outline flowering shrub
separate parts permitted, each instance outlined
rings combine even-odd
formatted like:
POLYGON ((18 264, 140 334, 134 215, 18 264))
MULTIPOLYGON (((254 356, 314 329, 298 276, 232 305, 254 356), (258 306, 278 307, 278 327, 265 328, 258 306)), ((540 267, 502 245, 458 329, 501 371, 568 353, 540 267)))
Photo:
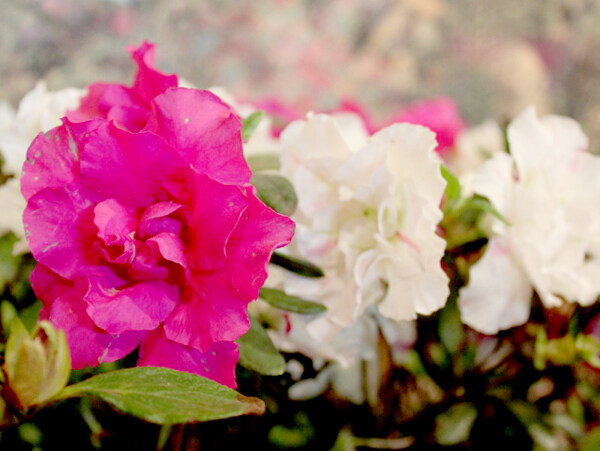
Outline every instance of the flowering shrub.
POLYGON ((63 125, 37 137, 30 147, 22 181, 22 190, 28 204, 23 217, 31 251, 39 264, 30 278, 35 292, 45 305, 41 314, 66 332, 74 368, 119 360, 139 345, 139 365, 163 366, 203 375, 233 388, 238 351, 234 341, 248 330, 247 303, 255 298, 266 277, 266 265, 274 249, 290 241, 294 223, 260 203, 250 182, 250 172, 242 156, 241 122, 231 109, 210 92, 178 88, 163 89, 172 77, 163 78, 150 67, 152 48, 146 44, 132 54, 140 66, 134 87, 129 90, 112 85, 93 85, 81 108, 62 121, 63 125), (109 104, 114 93, 125 94, 109 104))
MULTIPOLYGON (((300 115, 275 99, 262 105, 273 117, 249 103, 240 103, 224 90, 203 91, 153 68, 154 46, 148 42, 129 50, 138 68, 133 84, 94 83, 86 94, 74 89, 51 94, 41 84, 21 102, 18 113, 0 103, 0 149, 3 153, 0 199, 15 207, 0 227, 0 428, 20 424, 19 433, 0 437, 9 447, 21 440, 42 447, 27 434, 33 414, 50 403, 83 396, 98 397, 124 412, 163 426, 263 413, 267 404, 273 414, 255 422, 198 429, 166 428, 137 436, 159 437, 156 449, 163 449, 171 436, 172 448, 236 437, 226 448, 247 444, 249 437, 263 448, 344 449, 456 446, 479 450, 493 445, 523 449, 597 449, 600 443, 600 342, 599 338, 600 250, 600 158, 588 152, 588 140, 576 122, 560 116, 538 117, 533 107, 521 113, 504 131, 492 120, 468 129, 450 98, 411 104, 380 126, 358 104, 347 101, 331 113, 300 115), (24 230, 14 224, 25 203, 24 228, 32 255, 13 255, 13 245, 24 230), (29 148, 20 181, 18 164, 29 140, 41 130, 29 148), (258 392, 268 403, 241 394, 258 392), (137 366, 127 357, 137 349, 137 366), (19 185, 24 198, 14 196, 19 185)), ((101 406, 84 401, 77 406, 92 432, 90 439, 96 449, 108 444, 107 412, 94 419, 101 406)))

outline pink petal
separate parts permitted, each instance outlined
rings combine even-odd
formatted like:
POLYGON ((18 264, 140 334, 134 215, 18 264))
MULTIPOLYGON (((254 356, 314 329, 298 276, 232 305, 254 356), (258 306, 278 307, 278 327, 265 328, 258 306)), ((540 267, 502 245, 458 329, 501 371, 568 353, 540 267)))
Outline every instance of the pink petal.
POLYGON ((122 244, 125 238, 133 233, 137 230, 138 220, 134 213, 120 204, 116 199, 108 199, 97 204, 94 208, 94 223, 98 228, 98 235, 107 245, 116 244, 122 244))
POLYGON ((249 330, 249 322, 247 316, 247 305, 250 300, 242 299, 230 280, 230 270, 224 269, 214 273, 193 273, 188 281, 187 290, 183 292, 181 299, 171 315, 167 319, 163 326, 167 337, 173 341, 205 352, 211 344, 222 341, 234 341, 249 330))
POLYGON ((161 328, 147 334, 140 347, 138 366, 159 366, 187 372, 197 374, 232 388, 236 388, 235 371, 236 364, 239 356, 237 343, 228 342, 215 343, 208 347, 205 352, 173 342, 166 337, 161 328))
POLYGON ((154 330, 171 313, 179 299, 179 291, 176 287, 161 281, 147 281, 122 289, 118 289, 93 285, 84 297, 88 304, 86 311, 95 324, 111 334, 121 334, 127 331, 135 331, 154 330))
POLYGON ((189 170, 174 149, 165 144, 158 136, 148 133, 132 133, 119 129, 113 123, 105 123, 90 133, 90 137, 80 152, 80 183, 109 198, 117 198, 124 206, 136 208, 159 202, 168 200, 168 193, 160 186, 168 181, 185 186, 189 170))
POLYGON ((436 133, 436 138, 438 142, 437 152, 443 155, 454 145, 454 142, 461 131, 465 128, 465 124, 461 117, 456 104, 453 99, 447 98, 439 98, 417 103, 409 106, 394 116, 388 123, 405 122, 426 126, 436 133))
POLYGON ((275 212, 263 204, 256 196, 256 191, 254 187, 248 186, 246 190, 247 197, 251 203, 240 219, 228 242, 226 251, 234 266, 232 277, 233 283, 243 298, 252 300, 257 298, 259 290, 266 280, 268 263, 274 250, 289 243, 293 235, 295 224, 291 219, 275 212))
POLYGON ((213 179, 226 184, 248 183, 252 174, 243 156, 241 136, 241 123, 238 117, 230 108, 211 92, 182 88, 172 88, 155 98, 152 104, 152 113, 145 130, 153 132, 163 137, 168 143, 179 151, 183 159, 199 173, 208 175, 213 179))
POLYGON ((169 88, 178 86, 178 79, 177 75, 166 75, 154 68, 154 63, 155 45, 145 41, 136 49, 130 46, 127 50, 131 53, 132 59, 138 64, 138 69, 132 89, 138 97, 148 106, 155 97, 164 92, 169 88))
POLYGON ((183 246, 178 236, 172 233, 162 232, 147 240, 146 243, 154 243, 157 247, 160 254, 164 259, 178 264, 187 269, 186 259, 183 246))
MULTIPOLYGON (((96 83, 88 86, 88 95, 82 98, 79 108, 75 110, 67 112, 68 120, 74 122, 84 122, 96 118, 101 118, 108 119, 112 111, 116 106, 131 113, 135 113, 135 117, 139 119, 141 114, 144 119, 143 124, 148 115, 148 110, 132 92, 129 88, 119 84, 105 83, 96 83)), ((111 119, 116 119, 112 116, 111 119)))
POLYGON ((189 237, 187 247, 189 266, 196 270, 212 270, 225 266, 227 259, 225 248, 227 241, 235 226, 248 205, 248 200, 240 188, 236 186, 224 185, 214 181, 207 177, 198 175, 196 179, 196 186, 195 191, 200 197, 194 203, 191 221, 188 228, 189 237))
POLYGON ((23 168, 23 173, 21 181, 22 193, 27 200, 44 188, 57 188, 69 183, 76 179, 78 154, 76 146, 66 127, 63 125, 51 130, 47 133, 38 135, 29 148, 26 161, 23 168))
POLYGON ((127 332, 119 336, 114 336, 95 326, 85 311, 85 304, 82 299, 88 289, 87 284, 83 280, 75 283, 63 279, 38 263, 30 278, 34 291, 44 304, 44 318, 51 320, 55 326, 64 331, 70 348, 73 369, 81 369, 87 365, 96 366, 100 363, 114 361, 124 357, 137 347, 140 339, 144 335, 137 332, 127 332))
POLYGON ((41 191, 29 200, 23 216, 24 226, 31 251, 38 262, 45 265, 63 277, 70 279, 87 273, 99 264, 101 255, 93 245, 96 240, 97 230, 93 223, 93 207, 96 200, 94 194, 74 183, 66 187, 54 189, 46 189, 41 191))
POLYGON ((176 219, 168 217, 171 214, 181 209, 183 205, 171 202, 162 202, 151 205, 145 209, 140 219, 139 232, 141 237, 153 236, 159 233, 164 232, 174 233, 175 235, 179 235, 181 228, 181 222, 176 219))

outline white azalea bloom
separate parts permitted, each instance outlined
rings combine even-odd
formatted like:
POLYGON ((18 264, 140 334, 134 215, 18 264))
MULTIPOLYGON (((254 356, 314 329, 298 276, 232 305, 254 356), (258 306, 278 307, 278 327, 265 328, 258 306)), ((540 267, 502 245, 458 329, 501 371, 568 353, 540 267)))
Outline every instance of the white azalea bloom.
POLYGON ((4 208, 0 221, 0 234, 11 231, 20 238, 20 242, 15 244, 13 252, 26 252, 28 248, 25 240, 22 222, 22 214, 25 207, 25 202, 20 192, 19 178, 29 145, 40 132, 45 132, 56 126, 60 125, 60 118, 66 115, 67 110, 76 108, 86 91, 70 88, 54 92, 47 91, 45 84, 41 82, 21 100, 16 114, 8 105, 0 106, 0 151, 4 160, 3 171, 15 176, 0 188, 0 203, 4 208))
POLYGON ((461 290, 459 300, 463 321, 474 329, 489 334, 524 323, 528 320, 532 290, 537 292, 546 307, 557 307, 564 301, 588 305, 594 302, 600 292, 600 212, 592 206, 600 204, 600 158, 587 152, 587 139, 576 122, 568 118, 553 116, 539 118, 531 107, 514 120, 508 128, 508 137, 511 154, 497 154, 484 164, 473 176, 473 188, 476 193, 487 197, 508 223, 494 219, 491 226, 492 237, 485 254, 471 269, 469 284, 461 290))
POLYGON ((456 141, 454 151, 450 156, 448 163, 448 167, 458 178, 460 182, 462 195, 469 198, 473 193, 473 177, 475 172, 489 159, 498 153, 506 153, 505 140, 503 133, 496 121, 489 120, 481 124, 464 130, 458 137, 456 141))
MULTIPOLYGON (((410 124, 394 124, 369 137, 361 121, 333 116, 309 114, 306 120, 293 122, 281 134, 281 173, 293 183, 300 201, 295 216, 298 230, 290 248, 293 254, 319 265, 325 272, 325 278, 311 280, 290 275, 285 282, 285 292, 320 301, 328 308, 327 312, 312 319, 300 320, 307 336, 303 343, 309 343, 312 350, 300 350, 310 356, 317 355, 349 365, 358 358, 366 359, 373 348, 360 329, 365 318, 380 315, 395 321, 415 319, 417 314, 430 314, 444 305, 449 292, 448 279, 440 264, 446 243, 435 232, 442 215, 439 206, 446 184, 440 173, 440 159, 434 151, 436 144, 434 134, 426 128, 410 124), (354 345, 349 354, 335 343, 353 341, 368 344, 362 352, 354 345)), ((294 339, 294 324, 292 320, 289 342, 298 346, 294 339)))
MULTIPOLYGON (((278 151, 278 140, 272 136, 272 118, 265 114, 248 141, 243 146, 243 150, 246 157, 263 154, 276 154, 278 151)), ((225 87, 216 86, 208 89, 220 98, 224 102, 228 104, 240 117, 245 118, 258 110, 252 105, 238 101, 225 87)))

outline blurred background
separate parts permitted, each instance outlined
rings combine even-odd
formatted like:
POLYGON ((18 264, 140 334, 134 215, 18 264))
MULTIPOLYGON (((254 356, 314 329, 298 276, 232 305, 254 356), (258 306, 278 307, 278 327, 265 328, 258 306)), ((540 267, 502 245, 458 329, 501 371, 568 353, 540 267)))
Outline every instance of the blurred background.
POLYGON ((130 83, 135 69, 124 49, 129 44, 139 44, 144 38, 157 43, 156 64, 164 72, 175 72, 200 87, 225 86, 240 99, 250 100, 279 99, 288 105, 303 110, 332 108, 348 97, 362 104, 377 118, 383 118, 410 102, 442 95, 454 97, 467 121, 474 125, 490 118, 504 122, 532 103, 542 112, 569 115, 582 122, 596 152, 600 146, 600 0, 585 0, 281 0, 0 0, 0 98, 15 103, 41 79, 45 79, 52 90, 70 86, 83 87, 97 80, 130 83))

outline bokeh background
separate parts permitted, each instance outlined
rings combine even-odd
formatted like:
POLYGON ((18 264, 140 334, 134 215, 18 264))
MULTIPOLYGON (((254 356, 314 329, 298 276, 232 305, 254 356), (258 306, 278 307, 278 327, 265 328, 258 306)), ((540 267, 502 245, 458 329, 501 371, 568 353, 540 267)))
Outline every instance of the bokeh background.
POLYGON ((503 123, 532 103, 542 112, 569 115, 582 122, 596 152, 600 146, 600 0, 203 0, 0 0, 0 98, 15 103, 41 79, 45 79, 52 90, 70 86, 83 87, 96 80, 130 82, 135 69, 123 48, 147 39, 157 43, 156 65, 166 72, 175 72, 200 87, 225 86, 239 98, 249 100, 276 98, 302 110, 333 108, 340 100, 351 98, 365 105, 376 118, 382 118, 413 101, 442 95, 454 97, 467 121, 474 125, 492 117, 503 123))

